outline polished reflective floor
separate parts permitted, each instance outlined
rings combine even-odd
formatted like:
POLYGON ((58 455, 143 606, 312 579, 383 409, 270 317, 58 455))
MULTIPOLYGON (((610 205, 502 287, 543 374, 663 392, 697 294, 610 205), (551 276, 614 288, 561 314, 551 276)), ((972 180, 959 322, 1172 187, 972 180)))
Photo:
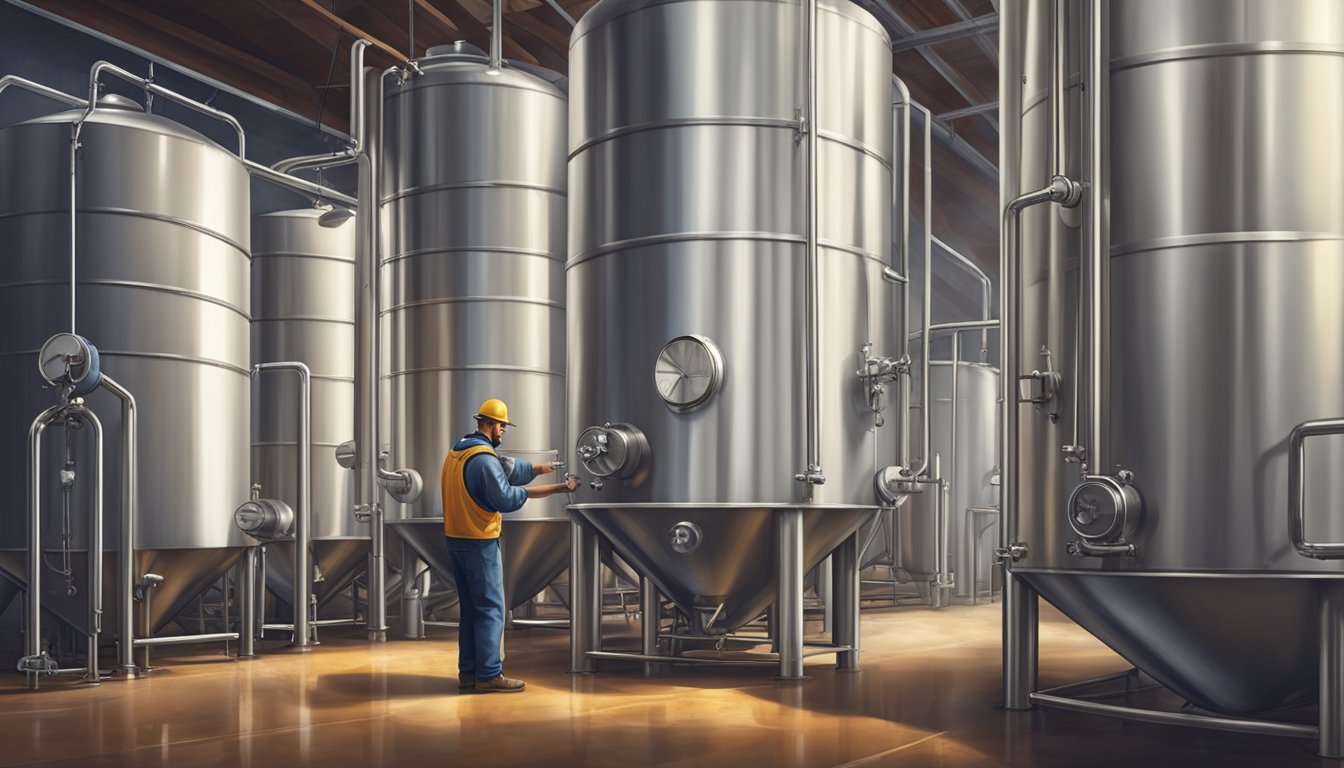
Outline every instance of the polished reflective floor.
MULTIPOLYGON (((829 656, 809 658, 805 683, 777 683, 769 669, 679 668, 645 677, 642 665, 611 662, 596 676, 567 675, 568 634, 540 628, 508 634, 506 672, 528 681, 526 693, 459 696, 456 691, 454 630, 431 628, 431 639, 370 645, 357 632, 325 632, 322 646, 310 653, 272 652, 245 663, 224 658, 220 648, 156 656, 160 669, 143 679, 84 688, 63 681, 29 693, 16 673, 0 676, 0 765, 161 766, 371 765, 376 766, 456 765, 895 766, 1252 766, 1339 765, 1313 757, 1307 742, 1130 723, 1058 711, 1006 713, 995 708, 999 700, 999 605, 985 604, 933 611, 920 606, 864 611, 864 666, 858 673, 837 673, 829 656)), ((1047 607, 1042 607, 1042 684, 1048 686, 1125 670, 1128 665, 1047 607)), ((628 644, 637 628, 620 616, 608 618, 605 631, 628 644)))

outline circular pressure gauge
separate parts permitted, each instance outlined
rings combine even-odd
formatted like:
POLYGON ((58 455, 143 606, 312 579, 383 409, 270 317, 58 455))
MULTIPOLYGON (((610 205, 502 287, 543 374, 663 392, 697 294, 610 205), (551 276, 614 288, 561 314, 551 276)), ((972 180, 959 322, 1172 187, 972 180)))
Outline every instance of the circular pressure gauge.
POLYGON ((47 382, 54 386, 69 386, 74 388, 77 394, 85 394, 98 386, 100 376, 98 351, 84 338, 75 334, 63 333, 51 337, 43 345, 38 358, 40 373, 47 382))
POLYGON ((664 402, 675 411, 686 412, 702 406, 714 396, 722 385, 723 375, 723 358, 717 347, 708 339, 694 334, 675 338, 666 344, 658 356, 655 367, 655 384, 664 402))

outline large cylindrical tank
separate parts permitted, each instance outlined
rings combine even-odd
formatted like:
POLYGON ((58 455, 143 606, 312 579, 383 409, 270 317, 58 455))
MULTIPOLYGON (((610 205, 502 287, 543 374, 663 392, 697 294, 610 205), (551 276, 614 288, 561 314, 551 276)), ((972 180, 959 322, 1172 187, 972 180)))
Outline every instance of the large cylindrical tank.
MULTIPOLYGON (((408 518, 393 527, 431 564, 444 561, 440 467, 455 440, 475 430, 474 414, 486 398, 504 399, 517 426, 509 429, 499 452, 536 462, 557 460, 564 430, 566 165, 565 144, 567 97, 561 76, 509 62, 494 74, 481 51, 462 44, 436 49, 418 63, 424 73, 389 91, 386 99, 382 201, 385 242, 382 301, 392 466, 416 468, 426 480, 425 494, 405 511, 408 518)), ((505 589, 511 605, 537 594, 567 566, 569 539, 563 496, 532 502, 504 518, 505 589)))
MULTIPOLYGON (((941 474, 947 483, 945 532, 941 537, 947 575, 955 584, 950 593, 959 598, 970 598, 975 590, 989 590, 993 574, 993 552, 998 540, 997 515, 972 511, 976 509, 989 510, 998 506, 997 470, 998 466, 999 372, 990 366, 962 361, 956 365, 955 397, 952 360, 933 360, 930 367, 932 439, 932 453, 940 457, 941 474)), ((897 513, 900 520, 900 566, 920 585, 922 594, 938 574, 939 524, 932 487, 913 495, 897 513)))
MULTIPOLYGON (((1018 403, 1018 493, 1006 502, 1028 554, 1012 569, 1050 601, 1139 667, 1200 707, 1232 712, 1267 710, 1309 698, 1317 680, 1317 613, 1326 575, 1340 574, 1341 564, 1301 557, 1289 541, 1287 436, 1297 423, 1344 412, 1344 303, 1338 298, 1344 281, 1344 146, 1318 137, 1344 123, 1344 36, 1337 5, 1326 0, 1246 1, 1229 14, 1220 3, 1192 0, 1157 4, 1113 0, 1105 23, 1109 80, 1068 91, 1069 127, 1076 126, 1080 100, 1102 88, 1108 137, 1109 242, 1102 256, 1110 274, 1104 408, 1106 465, 1089 469, 1110 476, 1129 471, 1144 508, 1125 533, 1133 557, 1075 557, 1068 499, 1079 482, 1079 466, 1065 462, 1060 447, 1073 444, 1080 213, 1046 204, 1022 214, 1021 326, 1013 329, 1020 353, 1006 374, 1042 368, 1048 350, 1063 378, 1061 398, 1040 407, 1018 403)), ((1049 164, 1050 2, 1007 0, 1003 5, 1003 202, 1046 185, 1049 164)), ((1337 438, 1312 441, 1307 490, 1308 529, 1315 540, 1344 541, 1343 442, 1337 438)), ((1082 156, 1084 141, 1073 140, 1066 172, 1095 190, 1082 156)), ((1077 73, 1082 38, 1075 13, 1068 36, 1070 72, 1077 73)), ((1087 498, 1075 511, 1089 518, 1096 509, 1087 498)))
MULTIPOLYGON (((138 506, 135 519, 136 575, 151 571, 166 578, 153 599, 157 627, 235 562, 245 539, 234 525, 232 511, 248 494, 250 242, 249 176, 236 156, 199 134, 117 97, 105 97, 83 128, 78 169, 77 330, 101 349, 103 371, 128 389, 138 400, 138 506)), ((0 356, 9 371, 0 420, 0 562, 8 573, 25 580, 25 498, 26 434, 34 417, 57 400, 37 375, 37 351, 47 337, 70 329, 70 141, 80 110, 43 117, 0 130, 0 235, 8 254, 0 262, 0 356)), ((105 543, 116 549, 122 482, 120 401, 101 389, 87 399, 106 427, 105 543)), ((55 472, 66 461, 58 430, 47 436, 48 500, 58 499, 55 472)), ((89 450, 76 453, 80 509, 85 511, 93 476, 89 450)), ((46 525, 48 550, 59 547, 59 516, 54 509, 46 525)), ((88 546, 82 513, 75 513, 78 549, 88 546)))
MULTIPOLYGON (((806 102, 801 4, 789 2, 602 0, 582 17, 571 41, 570 176, 572 195, 568 272, 570 313, 569 434, 590 457, 584 478, 610 470, 599 491, 587 485, 576 494, 577 508, 625 557, 686 611, 715 615, 715 627, 740 627, 774 598, 774 510, 802 506, 809 488, 794 477, 806 467, 804 370, 806 342, 806 141, 800 141, 799 110, 806 102), (693 551, 671 531, 699 531, 693 551)), ((895 289, 881 279, 891 245, 892 141, 890 39, 878 22, 854 4, 822 0, 818 13, 819 256, 821 465, 827 478, 804 513, 805 568, 811 568, 873 512, 875 471, 892 463, 895 435, 878 430, 859 378, 865 342, 875 355, 900 355, 894 330, 895 289)))
MULTIPOLYGON (((324 209, 309 208, 271 213, 255 217, 252 226, 252 354, 254 363, 302 361, 311 369, 311 529, 314 565, 323 577, 313 588, 320 604, 343 589, 365 563, 370 536, 367 524, 357 522, 353 513, 353 472, 339 467, 334 458, 335 447, 353 436, 354 361, 355 220, 324 215, 324 209)), ((252 471, 265 497, 284 500, 297 511, 298 412, 299 396, 298 375, 287 370, 262 373, 256 384, 252 431, 252 471)), ((293 571, 293 544, 276 542, 267 548, 268 585, 281 600, 290 600, 293 571)))

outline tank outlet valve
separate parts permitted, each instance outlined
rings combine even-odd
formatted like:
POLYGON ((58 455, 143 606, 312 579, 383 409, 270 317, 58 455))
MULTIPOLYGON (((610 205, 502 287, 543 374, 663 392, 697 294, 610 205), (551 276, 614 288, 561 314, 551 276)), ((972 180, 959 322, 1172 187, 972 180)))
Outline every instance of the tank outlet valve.
MULTIPOLYGON (((605 480, 619 480, 630 488, 638 487, 646 480, 650 469, 651 455, 649 442, 641 430, 627 423, 606 423, 601 426, 593 426, 584 430, 577 441, 576 452, 585 468, 600 481, 605 480)), ((594 490, 598 489, 601 485, 594 485, 594 490)))
POLYGON ((1001 561, 1009 560, 1012 562, 1017 562, 1027 557, 1029 553, 1027 544, 1020 542, 1016 542, 1005 547, 996 547, 994 551, 995 557, 1001 561))
POLYGON ((690 554, 698 550, 703 540, 703 531, 695 522, 683 521, 676 524, 669 530, 668 535, 669 544, 674 551, 680 554, 690 554))
POLYGON ((363 504, 358 504, 353 507, 354 516, 357 522, 362 523, 367 523, 371 521, 373 517, 371 505, 363 504))
POLYGON ((1068 523, 1080 539, 1068 543, 1067 550, 1071 555, 1094 557, 1137 556, 1136 547, 1128 541, 1140 522, 1143 509, 1142 498, 1133 483, 1134 473, 1123 470, 1114 477, 1102 475, 1086 475, 1070 495, 1067 505, 1068 523))
POLYGON ((260 541, 269 541, 289 537, 292 533, 295 515, 289 505, 280 500, 270 499, 258 499, 246 502, 235 510, 235 523, 239 529, 251 537, 260 541))
POLYGON ((826 481, 826 477, 822 469, 819 465, 809 465, 805 471, 795 474, 794 479, 799 482, 804 482, 813 485, 823 485, 826 481))

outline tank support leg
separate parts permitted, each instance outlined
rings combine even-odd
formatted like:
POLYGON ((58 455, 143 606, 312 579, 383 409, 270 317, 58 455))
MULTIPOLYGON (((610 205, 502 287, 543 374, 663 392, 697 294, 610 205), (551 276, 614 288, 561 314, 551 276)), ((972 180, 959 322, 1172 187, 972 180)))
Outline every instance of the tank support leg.
POLYGON ((593 673, 595 669, 593 659, 587 655, 591 651, 599 650, 601 639, 601 621, 602 599, 600 573, 599 537, 595 530, 576 519, 571 519, 570 607, 571 613, 571 674, 593 673))
POLYGON ((1003 663, 1004 707, 1009 710, 1026 710, 1032 708, 1030 694, 1037 689, 1038 663, 1038 594, 1024 580, 1006 569, 1004 583, 1003 618, 1003 663))
MULTIPOLYGON (((659 593, 655 584, 647 577, 642 577, 640 581, 640 597, 641 631, 642 642, 641 653, 650 656, 659 655, 658 642, 658 634, 660 627, 660 615, 661 609, 659 593)), ((653 663, 646 663, 645 668, 646 674, 651 674, 657 669, 657 665, 653 663)))
POLYGON ((1318 754, 1328 758, 1344 759, 1344 580, 1331 580, 1326 588, 1320 611, 1319 732, 1318 754))
POLYGON ((836 646, 848 646, 851 650, 840 652, 837 656, 837 669, 857 671, 859 667, 860 645, 860 587, 858 561, 859 534, 856 530, 833 553, 830 558, 833 569, 832 596, 834 603, 832 638, 836 646))
POLYGON ((778 597, 776 605, 778 609, 777 623, 779 651, 779 678, 788 680, 803 678, 803 631, 804 627, 803 604, 803 554, 802 509, 781 509, 776 512, 778 587, 778 597))
POLYGON ((260 562, 260 547, 252 546, 246 548, 239 568, 238 597, 240 604, 239 629, 239 650, 238 655, 239 659, 253 658, 257 655, 255 649, 257 621, 257 596, 259 579, 264 578, 259 574, 260 562))

